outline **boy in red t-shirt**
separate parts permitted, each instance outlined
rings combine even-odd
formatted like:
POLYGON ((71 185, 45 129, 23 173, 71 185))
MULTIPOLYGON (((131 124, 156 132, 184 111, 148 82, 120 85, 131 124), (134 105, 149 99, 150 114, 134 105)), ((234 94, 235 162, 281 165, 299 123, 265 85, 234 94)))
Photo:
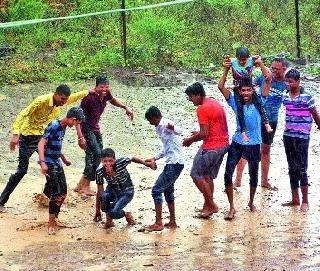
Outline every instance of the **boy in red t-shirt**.
POLYGON ((204 197, 204 204, 198 217, 203 218, 209 218, 214 213, 218 213, 218 207, 213 198, 214 186, 213 181, 217 176, 224 156, 228 149, 229 143, 227 123, 226 115, 223 107, 219 102, 207 97, 202 84, 196 82, 188 87, 185 91, 189 99, 197 108, 196 112, 201 131, 193 131, 191 135, 183 140, 183 146, 189 147, 192 143, 203 140, 203 143, 193 160, 193 165, 190 174, 195 184, 204 197))

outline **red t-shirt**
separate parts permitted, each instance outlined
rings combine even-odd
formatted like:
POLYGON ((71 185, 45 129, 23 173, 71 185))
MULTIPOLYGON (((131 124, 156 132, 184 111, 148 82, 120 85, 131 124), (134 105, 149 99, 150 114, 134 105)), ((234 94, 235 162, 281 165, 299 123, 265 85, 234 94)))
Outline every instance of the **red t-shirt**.
POLYGON ((208 125, 208 134, 207 138, 203 140, 202 149, 215 149, 223 147, 229 143, 227 121, 225 111, 223 107, 219 102, 212 99, 206 97, 201 105, 197 107, 196 111, 198 119, 199 125, 208 125))

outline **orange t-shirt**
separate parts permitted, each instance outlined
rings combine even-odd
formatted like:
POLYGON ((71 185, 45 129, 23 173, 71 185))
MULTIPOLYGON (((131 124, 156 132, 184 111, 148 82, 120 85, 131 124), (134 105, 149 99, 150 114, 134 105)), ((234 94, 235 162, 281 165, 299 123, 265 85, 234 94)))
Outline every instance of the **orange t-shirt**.
POLYGON ((223 107, 219 102, 212 99, 205 97, 202 104, 198 106, 196 111, 198 119, 199 125, 208 125, 208 134, 207 138, 203 140, 202 149, 215 149, 223 147, 229 143, 228 131, 227 122, 225 111, 223 107))

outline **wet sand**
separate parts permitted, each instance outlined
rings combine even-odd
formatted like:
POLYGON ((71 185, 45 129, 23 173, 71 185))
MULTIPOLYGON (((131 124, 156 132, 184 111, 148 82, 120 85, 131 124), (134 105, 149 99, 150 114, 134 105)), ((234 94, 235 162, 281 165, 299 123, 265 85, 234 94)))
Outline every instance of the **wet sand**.
MULTIPOLYGON (((198 146, 186 149, 186 166, 176 185, 176 206, 178 229, 152 233, 139 232, 140 228, 153 222, 154 216, 151 188, 155 179, 161 171, 164 162, 158 163, 158 170, 154 171, 135 164, 129 165, 129 171, 135 184, 135 196, 127 209, 133 212, 138 224, 130 227, 126 225, 125 219, 118 220, 115 227, 107 230, 103 229, 102 224, 93 222, 95 198, 81 196, 71 190, 81 176, 84 154, 77 146, 73 131, 68 131, 64 143, 64 153, 74 164, 65 169, 70 192, 67 201, 63 206, 59 218, 67 227, 61 228, 55 236, 49 236, 46 232, 47 210, 31 200, 35 193, 40 193, 45 179, 38 173, 37 156, 32 157, 28 173, 15 190, 6 206, 6 213, 0 214, 0 270, 320 270, 319 195, 319 147, 320 132, 313 129, 309 151, 310 211, 302 214, 298 207, 282 207, 281 203, 290 199, 289 179, 287 173, 287 165, 282 141, 283 111, 272 149, 270 176, 272 184, 278 187, 278 191, 271 191, 258 187, 255 201, 258 211, 252 214, 247 207, 249 195, 249 180, 246 168, 242 187, 235 192, 235 199, 237 211, 235 220, 230 222, 222 219, 229 206, 224 191, 223 179, 225 159, 215 183, 215 199, 221 209, 208 220, 194 218, 195 210, 203 205, 202 198, 189 176, 192 159, 198 146)), ((158 105, 166 117, 170 118, 183 128, 184 137, 194 128, 194 108, 186 99, 182 91, 185 87, 173 88, 151 88, 146 87, 134 88, 113 83, 114 95, 120 98, 133 107, 136 113, 134 123, 129 123, 121 110, 108 107, 102 119, 104 136, 110 144, 104 144, 116 149, 119 156, 130 154, 151 157, 161 144, 152 128, 143 118, 145 110, 151 105, 158 105)), ((21 91, 18 87, 4 90, 7 99, 0 101, 4 120, 0 133, 1 138, 0 153, 1 162, 0 185, 1 191, 9 175, 17 166, 17 153, 9 153, 8 145, 9 126, 16 114, 16 108, 20 109, 41 92, 44 86, 39 85, 30 87, 24 86, 27 90, 34 89, 31 95, 25 95, 21 102, 21 91)), ((225 103, 228 114, 230 136, 234 128, 234 117, 230 109, 225 103)), ((207 91, 209 95, 217 92, 216 86, 208 85, 207 91)), ((168 213, 165 205, 164 216, 167 220, 168 213)), ((221 95, 216 94, 217 99, 222 100, 221 95)), ((76 84, 75 87, 88 86, 76 84)))

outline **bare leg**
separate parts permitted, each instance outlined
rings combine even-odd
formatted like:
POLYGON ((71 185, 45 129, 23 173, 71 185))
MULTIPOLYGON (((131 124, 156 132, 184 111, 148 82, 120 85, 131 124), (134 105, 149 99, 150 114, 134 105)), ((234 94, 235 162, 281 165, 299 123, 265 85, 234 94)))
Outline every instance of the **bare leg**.
POLYGON ((113 221, 113 220, 109 214, 106 214, 106 218, 105 227, 107 229, 114 226, 115 225, 113 221))
POLYGON ((225 190, 228 197, 228 199, 230 206, 229 212, 226 214, 225 219, 226 220, 230 220, 234 219, 236 211, 234 206, 233 197, 233 185, 228 185, 230 186, 226 186, 225 190))
POLYGON ((256 190, 256 187, 252 186, 250 186, 250 197, 248 205, 250 209, 251 212, 255 212, 256 210, 256 208, 254 204, 253 203, 256 190))
POLYGON ((0 213, 4 213, 5 211, 5 209, 4 205, 0 205, 0 213))
POLYGON ((301 186, 302 198, 302 203, 300 209, 303 213, 304 212, 308 211, 309 207, 308 200, 308 186, 301 186))
POLYGON ((234 182, 234 186, 237 187, 241 187, 241 184, 243 172, 245 167, 247 163, 247 161, 245 159, 241 158, 238 163, 236 169, 236 178, 234 182))
POLYGON ((276 187, 272 187, 272 186, 269 181, 268 177, 270 165, 270 151, 271 147, 270 145, 264 144, 262 142, 261 147, 261 187, 266 188, 272 190, 278 190, 276 187))
POLYGON ((292 200, 288 202, 283 203, 282 206, 295 206, 300 205, 299 193, 298 189, 293 189, 291 190, 292 194, 292 200))
POLYGON ((209 184, 206 179, 201 179, 194 181, 194 182, 199 190, 203 195, 205 201, 203 210, 199 217, 204 218, 209 218, 213 213, 218 212, 218 206, 214 203, 213 198, 212 191, 209 184))
POLYGON ((164 229, 164 228, 162 220, 162 204, 155 204, 156 218, 156 219, 155 223, 151 225, 144 228, 145 230, 150 231, 160 231, 164 229))
POLYGON ((49 218, 47 227, 47 231, 49 235, 53 235, 56 234, 57 230, 56 218, 55 214, 49 214, 49 218))
POLYGON ((136 223, 136 221, 135 221, 133 216, 131 212, 125 212, 125 217, 128 224, 129 225, 135 225, 136 223))
POLYGON ((175 205, 174 201, 167 203, 169 211, 170 217, 169 223, 164 224, 164 227, 169 228, 176 228, 178 227, 176 223, 175 214, 175 205))
POLYGON ((88 196, 94 196, 96 194, 95 191, 91 190, 90 187, 90 182, 86 177, 82 175, 82 176, 79 181, 74 190, 75 192, 82 193, 88 196))

